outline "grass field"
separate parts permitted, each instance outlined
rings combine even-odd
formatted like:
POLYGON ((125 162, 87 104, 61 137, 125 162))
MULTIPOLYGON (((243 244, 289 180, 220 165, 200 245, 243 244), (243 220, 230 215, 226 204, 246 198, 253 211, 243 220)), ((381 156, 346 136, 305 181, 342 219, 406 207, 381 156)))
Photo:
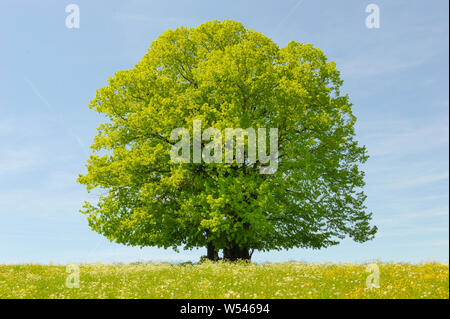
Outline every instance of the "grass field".
POLYGON ((206 262, 195 265, 147 264, 125 265, 96 264, 92 265, 79 265, 79 288, 68 288, 66 284, 75 283, 73 279, 74 273, 65 266, 28 265, 0 265, 0 298, 188 298, 449 298, 449 265, 433 263, 421 264, 378 264, 379 272, 379 288, 367 289, 365 280, 371 273, 366 271, 367 264, 326 264, 290 263, 265 264, 261 265, 240 263, 234 264, 221 262, 215 263, 206 262))

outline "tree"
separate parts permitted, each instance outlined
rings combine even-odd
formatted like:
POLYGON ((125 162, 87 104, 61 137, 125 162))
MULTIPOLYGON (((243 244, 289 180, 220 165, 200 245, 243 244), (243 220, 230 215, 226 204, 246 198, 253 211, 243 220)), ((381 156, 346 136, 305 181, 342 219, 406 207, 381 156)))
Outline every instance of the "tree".
POLYGON ((85 202, 82 212, 87 215, 90 227, 110 240, 127 245, 185 248, 207 247, 209 259, 217 259, 220 249, 227 260, 250 259, 253 251, 277 250, 300 247, 317 249, 337 244, 347 236, 360 243, 374 238, 377 228, 370 225, 371 213, 366 212, 363 173, 358 167, 368 159, 365 148, 358 145, 354 131, 355 118, 347 95, 339 93, 342 82, 334 62, 328 62, 321 50, 310 45, 292 41, 282 48, 260 33, 244 28, 241 23, 227 20, 207 22, 196 28, 168 30, 152 43, 147 53, 134 68, 116 73, 105 87, 99 89, 89 106, 107 117, 107 122, 99 126, 92 148, 96 155, 91 155, 86 166, 88 173, 79 175, 78 181, 86 186, 88 191, 99 189, 105 191, 95 203, 85 202), (176 142, 170 137, 173 128, 187 128, 192 133, 194 120, 201 120, 202 127, 214 127, 223 132, 225 128, 278 128, 278 169, 270 174, 260 174, 260 162, 174 163, 169 153, 176 142))

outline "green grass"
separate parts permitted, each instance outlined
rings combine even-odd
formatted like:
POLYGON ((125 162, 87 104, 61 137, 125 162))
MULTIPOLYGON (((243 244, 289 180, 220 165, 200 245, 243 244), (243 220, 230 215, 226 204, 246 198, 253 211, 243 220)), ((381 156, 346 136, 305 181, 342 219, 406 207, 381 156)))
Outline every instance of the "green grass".
POLYGON ((378 264, 380 288, 366 289, 366 277, 371 274, 366 271, 367 264, 330 264, 282 263, 261 265, 240 263, 233 264, 221 262, 217 263, 206 262, 197 265, 146 264, 128 265, 117 265, 103 264, 89 265, 85 264, 79 265, 80 288, 68 288, 65 283, 69 275, 66 266, 26 265, 0 265, 0 298, 222 298, 444 298, 449 299, 449 265, 435 263, 419 264, 378 264))

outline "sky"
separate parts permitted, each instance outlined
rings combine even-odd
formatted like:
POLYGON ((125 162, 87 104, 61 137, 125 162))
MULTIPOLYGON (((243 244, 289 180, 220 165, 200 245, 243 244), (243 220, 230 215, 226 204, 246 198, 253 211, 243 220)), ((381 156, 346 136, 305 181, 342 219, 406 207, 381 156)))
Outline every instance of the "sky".
POLYGON ((357 117, 356 139, 366 146, 370 157, 365 165, 367 205, 379 230, 375 240, 361 244, 345 239, 340 245, 321 250, 293 249, 285 251, 255 252, 253 260, 257 262, 275 262, 293 260, 308 262, 417 262, 436 261, 448 263, 449 255, 449 90, 449 21, 447 0, 383 1, 335 1, 329 0, 241 1, 49 1, 0 0, 0 263, 47 263, 162 261, 174 262, 197 261, 206 249, 174 251, 148 247, 142 249, 111 243, 90 229, 85 216, 79 212, 84 200, 93 200, 96 194, 89 194, 76 181, 78 174, 83 173, 97 127, 104 118, 87 107, 97 89, 106 85, 108 78, 118 71, 132 68, 143 57, 151 43, 163 32, 180 26, 195 27, 206 21, 232 19, 269 37, 281 47, 292 40, 312 44, 322 50, 330 61, 335 61, 344 81, 342 92, 348 93, 357 117), (80 28, 67 28, 65 9, 71 2, 80 8, 80 28), (380 28, 366 28, 367 6, 372 3, 379 7, 380 28))

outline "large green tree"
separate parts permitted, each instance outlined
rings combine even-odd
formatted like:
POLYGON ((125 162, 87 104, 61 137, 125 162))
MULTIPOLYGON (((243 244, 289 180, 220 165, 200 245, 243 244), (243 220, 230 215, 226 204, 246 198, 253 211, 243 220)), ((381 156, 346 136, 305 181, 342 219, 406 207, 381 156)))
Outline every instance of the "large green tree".
POLYGON ((100 189, 103 194, 94 203, 85 202, 82 212, 87 215, 90 227, 110 240, 127 245, 185 248, 207 247, 208 258, 216 259, 220 250, 230 260, 251 258, 253 250, 265 251, 301 247, 317 249, 337 244, 347 236, 360 243, 372 239, 377 228, 370 225, 371 214, 366 212, 363 173, 358 166, 367 160, 366 149, 356 143, 354 129, 355 119, 348 96, 340 93, 342 81, 334 62, 329 62, 321 50, 310 45, 292 41, 282 48, 260 33, 244 28, 241 23, 228 20, 207 22, 196 28, 179 28, 167 31, 151 44, 148 52, 134 68, 116 73, 105 87, 100 88, 88 106, 107 117, 107 121, 99 126, 92 148, 96 155, 91 155, 87 164, 87 172, 77 180, 89 190, 100 189), (258 162, 208 163, 173 163, 169 153, 176 142, 170 138, 173 128, 187 128, 192 133, 194 120, 201 120, 202 128, 214 127, 222 131, 226 128, 278 128, 278 169, 270 174, 261 174, 258 162))

